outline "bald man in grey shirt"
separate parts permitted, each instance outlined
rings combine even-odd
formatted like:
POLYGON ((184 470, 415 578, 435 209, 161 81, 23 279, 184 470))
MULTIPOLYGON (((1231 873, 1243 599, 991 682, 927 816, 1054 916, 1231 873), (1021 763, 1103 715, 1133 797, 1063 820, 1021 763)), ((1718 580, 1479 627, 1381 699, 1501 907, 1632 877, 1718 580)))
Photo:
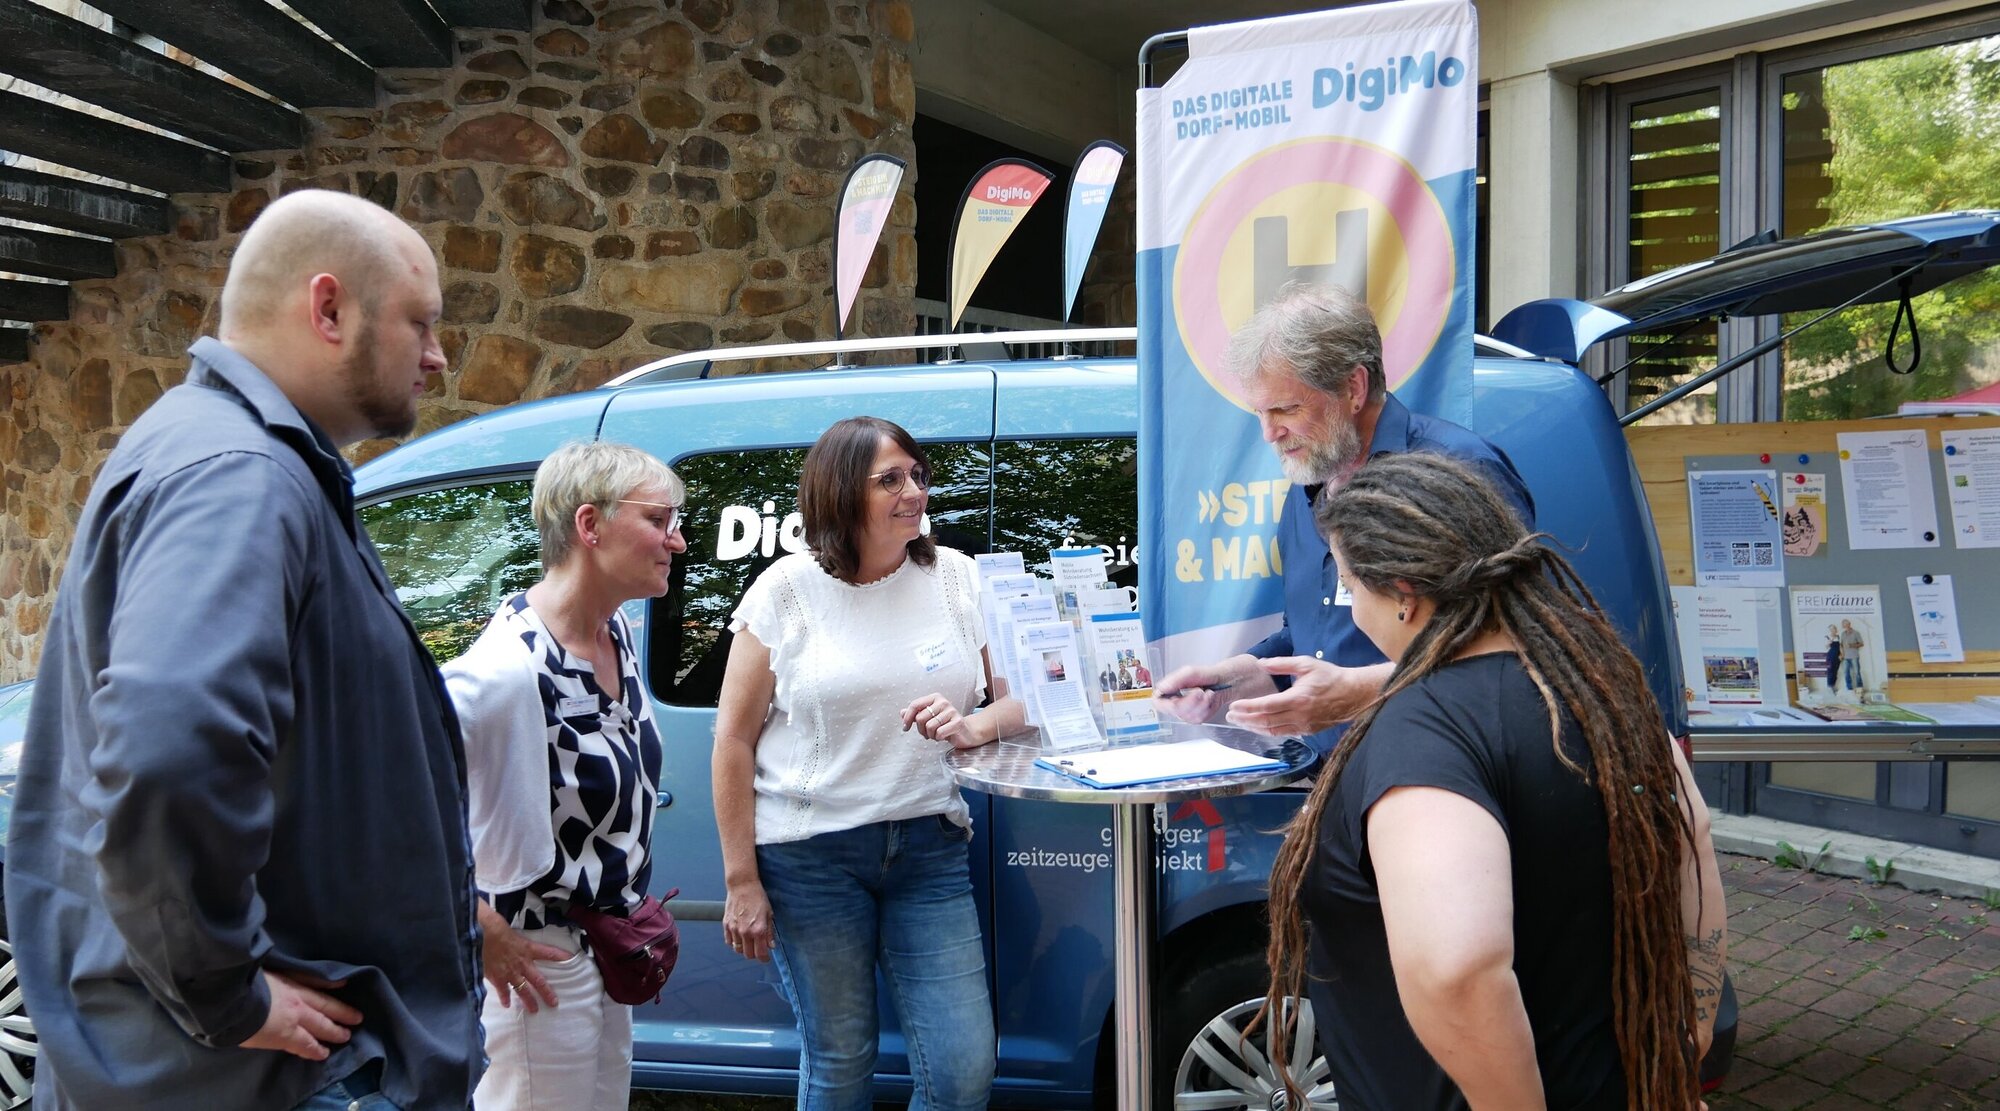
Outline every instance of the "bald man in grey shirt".
POLYGON ((8 841, 5 891, 23 990, 41 1040, 36 1108, 466 1108, 481 1069, 478 951, 458 727, 447 696, 354 513, 351 474, 337 449, 366 437, 408 433, 425 380, 444 366, 434 326, 441 309, 435 263, 424 240, 384 210, 342 194, 305 190, 273 203, 240 242, 223 291, 220 336, 195 343, 189 375, 133 424, 102 468, 83 512, 52 616, 31 711, 8 841))

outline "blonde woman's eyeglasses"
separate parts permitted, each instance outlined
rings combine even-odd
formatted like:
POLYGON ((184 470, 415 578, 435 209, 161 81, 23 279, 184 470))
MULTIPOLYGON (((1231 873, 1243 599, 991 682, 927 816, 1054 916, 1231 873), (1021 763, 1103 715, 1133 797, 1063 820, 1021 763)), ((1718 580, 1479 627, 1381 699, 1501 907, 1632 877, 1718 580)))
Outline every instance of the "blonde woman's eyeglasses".
POLYGON ((635 504, 666 510, 666 516, 662 526, 663 533, 671 534, 679 530, 682 524, 681 515, 681 507, 664 503, 621 498, 616 501, 622 504, 635 504))

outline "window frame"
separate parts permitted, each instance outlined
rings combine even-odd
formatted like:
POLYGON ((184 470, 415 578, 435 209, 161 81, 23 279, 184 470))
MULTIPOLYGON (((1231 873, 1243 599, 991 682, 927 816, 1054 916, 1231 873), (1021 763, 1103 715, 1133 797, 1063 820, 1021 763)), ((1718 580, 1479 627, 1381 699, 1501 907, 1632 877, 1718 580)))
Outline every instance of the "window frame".
MULTIPOLYGON (((527 483, 530 491, 539 465, 524 466, 515 465, 452 473, 374 491, 355 500, 354 509, 356 520, 366 533, 366 526, 361 516, 364 512, 399 500, 448 491, 469 490, 518 482, 527 483)), ((370 545, 377 548, 377 558, 383 565, 383 573, 407 618, 408 610, 401 601, 400 592, 403 586, 390 574, 389 561, 382 558, 378 542, 373 532, 367 532, 370 545)), ((412 627, 417 629, 420 639, 424 630, 411 618, 412 627)), ((450 661, 435 661, 440 668, 450 661)))
MULTIPOLYGON (((1733 137, 1739 133, 1734 124, 1742 103, 1737 94, 1741 63, 1711 64, 1669 74, 1592 89, 1598 103, 1591 113, 1597 148, 1585 164, 1601 167, 1602 181, 1591 182, 1589 192, 1603 207, 1585 214, 1594 224, 1586 264, 1591 289, 1610 290, 1636 279, 1629 267, 1631 111, 1638 104, 1714 89, 1718 91, 1720 125, 1718 241, 1725 246, 1755 233, 1741 228, 1745 206, 1737 170, 1744 160, 1733 137)), ((1746 414, 1748 388, 1740 371, 1716 382, 1716 423, 1754 419, 1746 414)), ((1584 368, 1596 378, 1630 358, 1630 344, 1621 337, 1593 349, 1584 368)), ((1734 346, 1741 321, 1729 320, 1718 326, 1718 359, 1749 345, 1734 346)), ((1624 414, 1632 408, 1624 374, 1605 386, 1615 411, 1624 414)))
MULTIPOLYGON (((1786 79, 1799 73, 1946 45, 2000 34, 2000 15, 1989 13, 1964 13, 1760 54, 1758 100, 1761 116, 1754 124, 1769 141, 1759 143, 1757 174, 1760 183, 1755 203, 1775 226, 1783 217, 1783 92, 1786 79)), ((1781 351, 1774 350, 1756 361, 1756 420, 1785 421, 1783 409, 1784 371, 1781 351)), ((1752 327, 1746 347, 1783 333, 1781 316, 1760 316, 1743 321, 1752 327)))
MULTIPOLYGON (((1579 216, 1583 223, 1585 288, 1606 291, 1632 279, 1627 270, 1627 240, 1630 220, 1629 113, 1633 104, 1714 87, 1721 88, 1722 153, 1721 242, 1725 247, 1780 223, 1783 215, 1782 93, 1785 79, 1802 72, 2000 34, 2000 14, 1988 9, 1942 15, 1768 50, 1747 49, 1733 58, 1625 81, 1587 86, 1583 113, 1585 178, 1579 216)), ((1783 364, 1775 350, 1717 381, 1716 423, 1783 421, 1783 364)), ((1718 330, 1718 358, 1727 359, 1783 332, 1780 317, 1763 316, 1723 320, 1718 330)), ((1623 339, 1602 345, 1587 356, 1582 367, 1596 378, 1629 357, 1623 339)), ((1616 412, 1623 414, 1631 408, 1622 376, 1605 387, 1616 412)))

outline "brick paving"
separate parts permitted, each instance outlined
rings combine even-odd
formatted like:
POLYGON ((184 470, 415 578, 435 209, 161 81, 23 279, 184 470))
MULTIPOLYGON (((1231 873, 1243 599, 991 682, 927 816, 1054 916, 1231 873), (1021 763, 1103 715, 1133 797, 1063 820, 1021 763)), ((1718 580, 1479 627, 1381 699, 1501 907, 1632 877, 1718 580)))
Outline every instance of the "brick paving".
MULTIPOLYGON (((1719 1091, 1709 1096, 1710 1111, 1852 1111, 1867 1108, 1925 1111, 2000 1109, 2000 891, 1988 902, 1910 892, 1896 885, 1825 876, 1748 857, 1723 856, 1731 936, 1730 967, 1741 1008, 1735 1066, 1719 1091)), ((634 1111, 772 1111, 791 1102, 635 1092, 634 1111)))
POLYGON ((1723 856, 1731 938, 1729 964, 1741 1007, 1735 1067, 1709 1103, 1712 1111, 1844 1111, 1866 1107, 1934 1111, 2000 1108, 2000 892, 1985 900, 1952 898, 1813 873, 1747 857, 1723 856))

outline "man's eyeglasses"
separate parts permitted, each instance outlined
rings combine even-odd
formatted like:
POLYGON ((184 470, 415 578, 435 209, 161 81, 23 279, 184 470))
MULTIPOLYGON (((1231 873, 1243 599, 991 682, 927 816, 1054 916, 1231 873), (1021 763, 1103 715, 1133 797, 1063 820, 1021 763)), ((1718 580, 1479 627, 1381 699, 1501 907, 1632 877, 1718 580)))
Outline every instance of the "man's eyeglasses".
POLYGON ((882 491, 890 495, 897 495, 903 492, 907 484, 913 482, 919 490, 928 491, 931 486, 931 471, 921 463, 906 469, 898 467, 866 476, 875 482, 882 491))
POLYGON ((616 499, 620 504, 636 504, 666 510, 666 515, 662 527, 663 534, 671 534, 679 530, 681 526, 681 507, 669 504, 631 499, 616 499))

